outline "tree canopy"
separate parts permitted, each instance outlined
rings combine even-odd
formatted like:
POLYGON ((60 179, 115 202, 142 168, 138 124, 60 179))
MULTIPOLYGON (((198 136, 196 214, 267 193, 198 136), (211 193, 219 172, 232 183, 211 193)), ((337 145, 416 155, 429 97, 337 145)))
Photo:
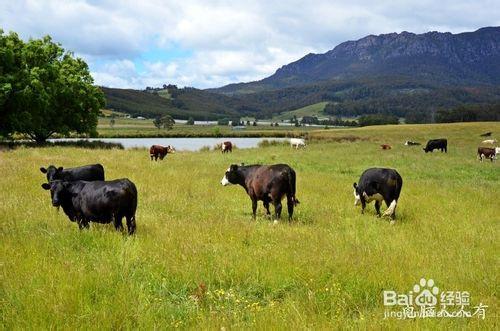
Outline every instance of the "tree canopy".
POLYGON ((5 34, 0 29, 0 134, 6 136, 16 132, 26 135, 38 142, 42 142, 55 133, 66 134, 73 132, 95 135, 99 111, 105 104, 104 96, 99 87, 93 85, 93 79, 90 74, 87 64, 81 59, 66 51, 48 36, 38 39, 31 39, 26 42, 20 39, 16 33, 5 34))
POLYGON ((175 120, 169 115, 162 115, 164 116, 159 116, 154 119, 153 124, 159 129, 163 128, 169 130, 171 130, 172 129, 174 124, 175 124, 175 120))

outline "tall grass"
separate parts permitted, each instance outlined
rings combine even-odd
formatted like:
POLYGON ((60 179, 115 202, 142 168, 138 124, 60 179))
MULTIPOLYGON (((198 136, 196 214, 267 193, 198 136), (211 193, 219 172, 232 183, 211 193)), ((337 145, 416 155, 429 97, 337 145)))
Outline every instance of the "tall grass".
POLYGON ((324 329, 340 328, 415 329, 498 329, 499 222, 497 198, 500 194, 500 163, 478 162, 475 155, 480 133, 487 131, 500 132, 500 123, 381 127, 317 132, 317 136, 334 138, 349 134, 363 138, 354 142, 313 141, 307 148, 297 150, 278 145, 259 149, 240 149, 228 154, 209 151, 175 153, 162 162, 151 162, 143 150, 89 150, 71 147, 23 148, 0 152, 0 269, 0 328, 5 329, 167 329, 171 328, 324 329), (83 231, 50 205, 50 194, 39 186, 45 180, 38 168, 49 163, 67 167, 97 162, 104 164, 107 179, 128 177, 136 184, 139 192, 136 236, 130 237, 116 232, 112 225, 91 224, 91 230, 83 231), (290 225, 284 220, 275 226, 266 216, 260 203, 256 222, 251 220, 251 203, 243 189, 235 186, 222 187, 219 181, 230 163, 288 163, 297 171, 297 197, 301 202, 290 225), (486 319, 420 319, 413 321, 385 320, 381 294, 385 288, 407 293, 421 277, 433 278, 440 289, 470 291, 472 305, 487 304, 486 319), (364 169, 373 166, 395 167, 404 178, 396 225, 390 226, 387 220, 376 218, 372 203, 363 216, 353 204, 352 185, 364 169), (425 153, 421 149, 401 145, 407 139, 422 141, 438 137, 448 137, 449 153, 425 153), (381 151, 379 145, 381 141, 394 145, 391 151, 381 151))

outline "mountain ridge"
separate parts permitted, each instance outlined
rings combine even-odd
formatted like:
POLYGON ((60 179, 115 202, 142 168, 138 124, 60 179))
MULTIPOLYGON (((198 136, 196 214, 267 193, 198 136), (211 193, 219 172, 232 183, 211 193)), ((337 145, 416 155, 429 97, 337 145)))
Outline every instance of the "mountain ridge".
POLYGON ((299 59, 281 67, 272 75, 261 80, 247 83, 231 84, 218 88, 208 90, 212 92, 227 94, 238 94, 253 93, 271 89, 276 89, 329 80, 352 79, 376 75, 402 75, 437 82, 442 85, 463 85, 500 84, 500 27, 484 27, 472 32, 453 33, 433 31, 419 34, 409 32, 369 35, 357 40, 343 42, 327 52, 318 54, 310 53, 299 59))

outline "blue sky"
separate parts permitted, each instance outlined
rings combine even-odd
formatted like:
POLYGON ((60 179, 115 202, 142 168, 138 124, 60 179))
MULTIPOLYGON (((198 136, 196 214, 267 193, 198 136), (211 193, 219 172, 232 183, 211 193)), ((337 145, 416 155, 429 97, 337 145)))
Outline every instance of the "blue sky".
POLYGON ((258 80, 270 75, 283 65, 296 60, 310 52, 319 53, 328 51, 343 41, 359 39, 367 35, 406 31, 421 33, 429 31, 449 31, 454 33, 475 30, 483 26, 500 26, 500 6, 498 1, 426 0, 414 1, 334 1, 330 0, 286 1, 256 0, 252 1, 198 0, 171 1, 167 0, 118 1, 76 0, 61 1, 51 0, 0 0, 0 28, 6 31, 17 31, 23 39, 50 35, 66 49, 70 50, 87 61, 97 84, 113 87, 140 88, 171 83, 181 86, 192 86, 200 88, 215 87, 236 82, 258 80))

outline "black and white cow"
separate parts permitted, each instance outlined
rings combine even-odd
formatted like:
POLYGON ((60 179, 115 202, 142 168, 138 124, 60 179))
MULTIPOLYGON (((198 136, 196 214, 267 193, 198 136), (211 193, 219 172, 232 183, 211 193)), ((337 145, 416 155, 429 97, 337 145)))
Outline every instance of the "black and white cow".
POLYGON ((382 201, 385 201, 388 208, 384 213, 383 216, 390 216, 394 222, 397 203, 399 198, 403 182, 399 173, 395 169, 381 168, 371 168, 364 171, 361 176, 358 183, 353 183, 355 200, 355 205, 361 204, 363 214, 367 203, 375 200, 375 208, 378 216, 381 217, 380 208, 382 201))
POLYGON ((42 188, 51 192, 52 205, 55 207, 62 207, 65 213, 71 221, 77 222, 81 229, 89 226, 89 222, 106 223, 113 222, 116 229, 123 230, 122 219, 125 216, 129 235, 133 234, 136 228, 135 215, 137 204, 137 189, 133 182, 127 179, 118 179, 111 181, 72 181, 72 182, 57 180, 42 184, 42 188))
POLYGON ((447 139, 434 139, 428 141, 426 147, 422 149, 426 152, 425 153, 429 152, 433 152, 434 149, 440 149, 442 153, 443 151, 446 153, 447 153, 447 139))
POLYGON ((282 206, 281 201, 286 195, 289 221, 291 221, 293 214, 294 208, 299 202, 295 196, 296 192, 296 173, 291 167, 285 164, 267 165, 258 165, 240 166, 233 164, 227 170, 221 181, 222 186, 233 184, 238 184, 242 186, 250 197, 252 201, 252 206, 253 218, 255 219, 256 215, 257 201, 263 201, 264 206, 268 215, 270 215, 269 204, 273 203, 275 210, 275 219, 277 220, 281 217, 282 206))
POLYGON ((78 180, 93 181, 99 180, 100 181, 104 181, 105 179, 103 166, 100 164, 95 164, 93 165, 87 165, 79 167, 71 168, 64 169, 63 167, 58 167, 58 168, 53 165, 48 166, 47 168, 41 167, 40 171, 46 175, 48 183, 54 180, 74 181, 78 180))

